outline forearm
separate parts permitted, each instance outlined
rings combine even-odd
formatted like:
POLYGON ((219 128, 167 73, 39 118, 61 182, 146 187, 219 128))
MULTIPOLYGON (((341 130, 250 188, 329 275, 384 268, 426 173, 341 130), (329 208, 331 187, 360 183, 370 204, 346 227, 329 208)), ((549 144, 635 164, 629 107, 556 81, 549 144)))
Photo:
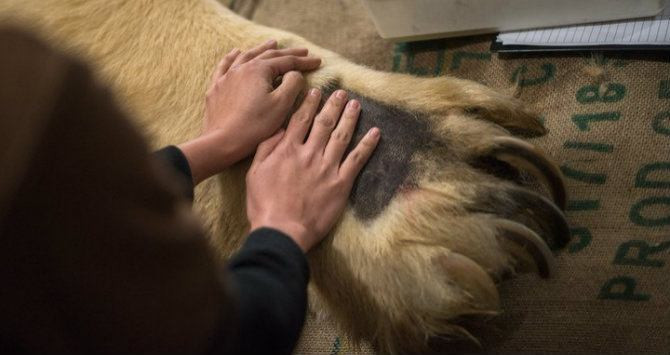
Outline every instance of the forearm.
MULTIPOLYGON (((164 162, 175 172, 184 183, 186 190, 186 196, 193 200, 193 188, 199 183, 223 170, 227 167, 235 163, 238 159, 232 150, 219 144, 218 146, 208 140, 213 138, 203 136, 179 145, 180 146, 168 146, 154 152, 154 156, 164 162)), ((212 137, 220 141, 224 137, 212 137)))
POLYGON ((232 140, 225 137, 225 132, 220 131, 210 133, 178 145, 189 164, 191 171, 192 181, 194 186, 212 176, 217 174, 240 159, 237 155, 231 144, 232 140))

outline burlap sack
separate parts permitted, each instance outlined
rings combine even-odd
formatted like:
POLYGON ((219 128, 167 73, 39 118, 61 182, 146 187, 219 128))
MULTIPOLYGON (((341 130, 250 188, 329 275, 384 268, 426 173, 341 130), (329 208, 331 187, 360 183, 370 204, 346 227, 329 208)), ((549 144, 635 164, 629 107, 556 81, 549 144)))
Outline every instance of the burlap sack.
MULTIPOLYGON (((513 352, 670 353, 670 240, 670 64, 667 56, 609 54, 605 55, 535 56, 505 57, 489 52, 491 36, 396 45, 380 39, 359 0, 247 0, 227 0, 232 8, 261 24, 292 31, 355 62, 381 70, 405 72, 424 76, 447 75, 474 80, 519 97, 542 113, 550 134, 532 141, 559 163, 566 178, 570 201, 567 216, 572 229, 573 241, 566 249, 559 252, 557 277, 547 281, 531 274, 501 284, 503 314, 474 332, 482 344, 482 348, 440 344, 439 351, 513 352)), ((331 321, 310 318, 296 353, 371 353, 369 348, 357 350, 337 332, 331 321)))

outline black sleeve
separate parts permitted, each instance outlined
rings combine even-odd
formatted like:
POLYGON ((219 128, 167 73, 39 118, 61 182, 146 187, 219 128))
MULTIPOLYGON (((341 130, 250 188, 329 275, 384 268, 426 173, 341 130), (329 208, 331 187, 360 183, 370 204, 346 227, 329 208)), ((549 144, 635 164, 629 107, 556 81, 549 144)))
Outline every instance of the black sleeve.
MULTIPOLYGON (((243 354, 290 354, 298 340, 305 317, 307 297, 306 289, 309 278, 309 272, 306 259, 302 251, 292 239, 277 230, 266 228, 262 228, 252 232, 239 252, 233 257, 228 266, 230 282, 230 288, 237 303, 238 325, 236 331, 238 337, 235 352, 243 354)), ((193 199, 193 187, 190 168, 187 160, 179 148, 173 146, 169 146, 155 152, 155 156, 169 164, 188 185, 189 198, 193 199)), ((222 325, 222 329, 228 329, 228 333, 222 332, 224 336, 230 336, 230 325, 222 325)), ((216 351, 219 347, 215 345, 211 351, 216 351)))
POLYGON ((194 189, 191 170, 188 161, 182 151, 175 146, 167 146, 153 153, 153 156, 164 162, 178 174, 179 178, 178 178, 184 187, 184 194, 192 201, 194 196, 193 189, 194 189))
POLYGON ((277 230, 266 228, 260 228, 251 233, 242 248, 230 262, 229 267, 231 279, 231 291, 236 293, 239 313, 239 336, 240 354, 290 354, 297 342, 305 319, 307 299, 306 289, 309 278, 308 264, 302 251, 292 239, 277 230))

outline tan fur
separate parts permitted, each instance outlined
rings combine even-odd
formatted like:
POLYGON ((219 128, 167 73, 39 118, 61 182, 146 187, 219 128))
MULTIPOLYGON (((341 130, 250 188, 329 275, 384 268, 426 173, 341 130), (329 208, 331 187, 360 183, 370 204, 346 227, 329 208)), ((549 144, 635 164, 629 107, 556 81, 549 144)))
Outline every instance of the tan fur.
MULTIPOLYGON (((544 133, 534 115, 519 102, 473 82, 445 77, 428 79, 374 71, 352 63, 293 34, 255 24, 239 17, 212 0, 3 0, 0 9, 4 22, 15 22, 29 26, 56 46, 83 57, 112 88, 120 103, 149 137, 154 147, 183 142, 198 135, 203 114, 204 95, 211 72, 219 59, 235 47, 246 49, 273 37, 284 47, 304 46, 323 59, 322 68, 307 76, 309 87, 319 87, 337 79, 343 88, 356 91, 380 102, 427 115, 436 134, 450 136, 454 147, 454 156, 448 170, 416 155, 413 159, 422 174, 416 189, 398 194, 380 216, 364 224, 348 209, 333 232, 310 256, 312 277, 311 298, 316 312, 324 305, 354 341, 369 340, 382 352, 420 351, 431 335, 464 336, 466 331, 449 321, 463 315, 496 313, 499 307, 497 290, 492 278, 513 270, 515 259, 503 251, 496 237, 499 233, 492 214, 468 212, 463 205, 476 202, 481 189, 506 189, 510 183, 474 170, 464 162, 492 137, 509 135, 504 128, 544 133)), ((203 183, 197 190, 195 206, 211 233, 212 243, 224 259, 239 247, 248 229, 244 206, 244 176, 248 163, 242 163, 203 183)))

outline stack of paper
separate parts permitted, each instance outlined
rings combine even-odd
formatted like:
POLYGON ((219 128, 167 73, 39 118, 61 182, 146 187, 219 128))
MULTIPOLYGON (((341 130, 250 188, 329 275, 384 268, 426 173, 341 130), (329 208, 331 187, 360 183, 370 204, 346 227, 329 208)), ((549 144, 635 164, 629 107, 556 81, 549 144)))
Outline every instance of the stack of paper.
POLYGON ((657 17, 623 21, 618 21, 542 29, 507 32, 499 34, 493 46, 493 50, 504 51, 534 50, 596 49, 600 48, 605 49, 657 49, 670 48, 670 6, 666 6, 664 11, 657 17))
POLYGON ((645 17, 657 15, 663 7, 665 0, 362 0, 382 38, 400 41, 433 39, 543 27, 548 27, 645 17))

